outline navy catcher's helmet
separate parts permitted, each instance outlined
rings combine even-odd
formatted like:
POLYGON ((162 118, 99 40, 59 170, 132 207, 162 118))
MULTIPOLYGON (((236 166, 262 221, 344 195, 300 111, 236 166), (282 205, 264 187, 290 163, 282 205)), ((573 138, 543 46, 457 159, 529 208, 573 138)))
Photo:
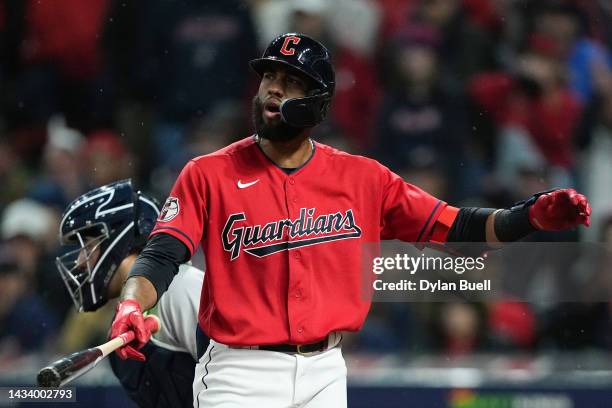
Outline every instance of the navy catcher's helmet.
POLYGON ((83 311, 93 311, 107 303, 107 289, 113 275, 126 256, 135 250, 143 246, 159 215, 159 208, 155 200, 133 190, 131 179, 112 183, 90 191, 82 195, 69 204, 61 219, 59 236, 61 244, 76 247, 56 259, 56 265, 78 310, 83 311))
POLYGON ((265 50, 262 57, 250 61, 250 67, 261 76, 269 69, 276 64, 282 64, 299 72, 311 79, 315 85, 308 95, 302 98, 295 98, 284 101, 280 107, 281 116, 284 122, 296 127, 312 127, 324 120, 328 112, 335 87, 335 75, 329 51, 321 44, 315 40, 305 35, 297 33, 288 33, 275 38, 265 50))

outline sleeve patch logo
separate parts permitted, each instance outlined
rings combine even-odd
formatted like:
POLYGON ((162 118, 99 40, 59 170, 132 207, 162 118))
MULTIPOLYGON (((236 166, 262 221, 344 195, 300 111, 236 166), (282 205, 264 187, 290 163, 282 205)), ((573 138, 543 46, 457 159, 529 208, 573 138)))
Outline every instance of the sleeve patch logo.
POLYGON ((178 198, 174 197, 168 197, 162 209, 158 218, 158 221, 162 222, 166 222, 170 221, 176 217, 180 211, 179 202, 178 198))

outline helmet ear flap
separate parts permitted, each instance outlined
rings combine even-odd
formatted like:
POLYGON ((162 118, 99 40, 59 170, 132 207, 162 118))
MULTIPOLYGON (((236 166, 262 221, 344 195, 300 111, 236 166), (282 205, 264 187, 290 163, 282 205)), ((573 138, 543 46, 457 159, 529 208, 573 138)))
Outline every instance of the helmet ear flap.
POLYGON ((279 108, 281 115, 283 121, 291 126, 303 128, 313 127, 324 120, 329 109, 331 98, 329 92, 321 93, 305 97, 289 99, 284 101, 279 108))

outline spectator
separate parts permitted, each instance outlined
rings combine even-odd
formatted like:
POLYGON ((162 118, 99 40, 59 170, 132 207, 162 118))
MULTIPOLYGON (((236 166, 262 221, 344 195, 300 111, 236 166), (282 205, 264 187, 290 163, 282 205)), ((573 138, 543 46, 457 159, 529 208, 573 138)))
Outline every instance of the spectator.
POLYGON ((361 56, 371 56, 376 53, 376 49, 380 24, 383 13, 377 3, 366 0, 294 0, 287 1, 271 0, 253 1, 253 14, 259 35, 259 48, 264 49, 271 40, 281 33, 289 31, 295 31, 310 35, 323 41, 327 48, 348 48, 361 56), (316 33, 326 32, 325 39, 316 33), (357 25, 360 30, 354 30, 357 25), (295 19, 302 20, 296 23, 295 19))
MULTIPOLYGON (((229 102, 223 103, 218 103, 211 111, 201 118, 192 121, 185 129, 185 152, 191 157, 212 153, 217 150, 236 140, 245 134, 240 107, 233 102, 229 102)), ((180 168, 162 166, 155 169, 151 176, 150 184, 151 186, 151 191, 160 197, 164 197, 171 188, 173 183, 180 168)))
POLYGON ((536 30, 552 40, 559 53, 568 64, 569 74, 569 85, 584 105, 590 103, 594 95, 600 92, 598 88, 597 76, 609 74, 612 67, 612 55, 599 44, 587 37, 586 17, 578 7, 564 4, 558 5, 545 5, 539 13, 535 23, 536 30))
POLYGON ((383 102, 377 116, 376 141, 381 160, 393 169, 406 168, 439 168, 451 187, 460 187, 461 163, 463 159, 462 149, 468 137, 465 104, 461 97, 450 94, 440 83, 438 54, 439 38, 438 33, 433 27, 412 25, 395 38, 393 51, 394 83, 384 95, 383 102))
POLYGON ((499 351, 531 350, 535 346, 537 331, 536 318, 528 303, 505 300, 495 302, 488 306, 488 330, 487 335, 489 344, 494 350, 499 351))
POLYGON ((449 186, 449 175, 440 170, 439 166, 435 163, 430 163, 423 165, 419 165, 418 162, 410 164, 405 167, 398 169, 397 174, 401 176, 404 180, 408 180, 413 184, 418 186, 429 193, 438 197, 449 197, 452 190, 452 186, 449 186))
POLYGON ((378 10, 366 2, 344 0, 340 2, 334 14, 335 18, 331 25, 336 47, 332 52, 336 69, 336 88, 332 110, 332 117, 339 130, 348 138, 350 143, 360 150, 364 150, 372 145, 371 132, 374 125, 375 115, 380 106, 381 98, 381 87, 377 76, 376 63, 374 59, 373 45, 379 22, 378 10), (353 35, 355 25, 360 26, 359 35, 353 35))
POLYGON ((449 302, 437 305, 434 309, 432 337, 429 342, 437 350, 446 356, 452 358, 468 355, 485 348, 485 330, 486 324, 484 308, 479 304, 463 302, 449 302))
POLYGON ((21 27, 13 29, 14 38, 13 43, 18 45, 15 56, 19 59, 15 63, 20 69, 16 77, 16 90, 9 103, 17 108, 15 112, 25 121, 33 120, 40 124, 46 122, 50 116, 62 112, 70 125, 82 129, 109 122, 111 114, 109 104, 110 89, 104 78, 104 63, 100 47, 101 33, 107 11, 109 0, 93 0, 86 4, 78 0, 68 0, 61 2, 28 0, 18 7, 15 2, 7 2, 12 17, 18 20, 12 24, 21 23, 21 27))
POLYGON ((415 13, 417 8, 420 4, 421 0, 376 0, 376 2, 380 7, 382 14, 380 29, 380 33, 381 41, 383 44, 387 43, 396 36, 398 32, 402 29, 415 13))
POLYGON ((59 220, 54 212, 41 204, 29 199, 20 199, 9 204, 2 214, 0 228, 1 238, 11 249, 13 255, 17 260, 22 274, 35 285, 38 262, 42 253, 56 247, 56 233, 59 220))
POLYGON ((48 138, 43 154, 44 170, 39 178, 34 181, 29 193, 29 197, 54 208, 60 213, 70 201, 85 191, 86 186, 83 178, 81 162, 79 156, 82 148, 83 138, 79 132, 66 126, 65 121, 60 117, 54 117, 49 123, 47 132, 48 138))
POLYGON ((0 360, 8 358, 14 359, 23 353, 38 352, 42 350, 55 334, 57 329, 57 321, 56 317, 34 290, 34 285, 30 275, 21 268, 19 259, 12 249, 4 244, 0 244, 0 360))
POLYGON ((484 70, 490 70, 496 68, 497 64, 494 51, 495 37, 489 34, 465 17, 465 13, 461 0, 420 0, 420 4, 415 13, 414 18, 419 22, 433 26, 439 31, 440 35, 439 53, 440 57, 440 72, 441 82, 448 91, 459 92, 463 91, 466 81, 473 75, 484 70))
POLYGON ((244 131, 241 121, 241 114, 238 106, 228 102, 228 104, 219 104, 201 120, 195 123, 189 131, 187 140, 191 157, 208 154, 213 152, 240 138, 244 131))
POLYGON ((471 82, 470 91, 473 98, 482 111, 490 114, 496 124, 499 134, 497 158, 501 166, 501 172, 507 176, 505 181, 506 185, 513 185, 520 169, 517 164, 522 162, 521 155, 529 154, 533 163, 541 162, 543 166, 550 166, 552 173, 551 184, 557 186, 570 186, 574 184, 573 175, 575 160, 574 136, 580 119, 581 109, 579 103, 565 83, 564 66, 558 58, 558 54, 553 42, 543 36, 532 36, 530 43, 530 48, 520 55, 514 75, 504 72, 485 73, 475 76, 471 82))
POLYGON ((65 289, 62 284, 55 278, 54 259, 58 250, 57 243, 57 233, 59 222, 59 214, 51 209, 35 201, 28 199, 19 199, 8 205, 3 213, 0 222, 0 238, 9 249, 18 263, 21 276, 28 281, 29 287, 50 307, 58 318, 63 318, 69 304, 62 295, 65 289))
POLYGON ((463 8, 466 16, 472 23, 491 35, 498 35, 502 27, 502 19, 500 15, 503 13, 504 3, 490 0, 462 0, 463 8))
POLYGON ((156 0, 143 5, 144 21, 138 42, 140 56, 134 77, 138 78, 142 94, 157 107, 158 118, 154 126, 152 137, 156 147, 155 163, 173 169, 181 169, 187 159, 185 133, 190 121, 207 115, 218 103, 239 102, 244 100, 251 75, 247 62, 256 56, 255 34, 248 9, 240 6, 239 0, 231 0, 220 2, 204 2, 197 0, 188 0, 180 2, 168 2, 164 0, 156 0))
POLYGON ((88 135, 82 154, 85 162, 85 171, 89 180, 88 184, 91 186, 98 186, 107 184, 114 181, 132 177, 132 157, 116 133, 110 130, 98 130, 88 135))
POLYGON ((3 180, 2 189, 0 192, 0 213, 8 203, 23 196, 27 187, 29 174, 22 163, 19 156, 15 154, 14 150, 10 144, 0 136, 0 179, 3 180))

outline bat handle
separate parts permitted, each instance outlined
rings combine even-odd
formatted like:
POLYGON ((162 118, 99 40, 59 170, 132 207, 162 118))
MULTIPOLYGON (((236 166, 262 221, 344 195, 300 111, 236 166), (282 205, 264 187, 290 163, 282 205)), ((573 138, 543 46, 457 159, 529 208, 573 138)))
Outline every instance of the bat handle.
MULTIPOLYGON (((108 342, 98 347, 103 353, 102 357, 107 355, 119 348, 133 341, 135 337, 135 333, 131 330, 127 331, 114 338, 108 342)), ((154 315, 148 315, 144 321, 145 326, 152 334, 158 331, 160 327, 160 322, 158 317, 154 315)))

